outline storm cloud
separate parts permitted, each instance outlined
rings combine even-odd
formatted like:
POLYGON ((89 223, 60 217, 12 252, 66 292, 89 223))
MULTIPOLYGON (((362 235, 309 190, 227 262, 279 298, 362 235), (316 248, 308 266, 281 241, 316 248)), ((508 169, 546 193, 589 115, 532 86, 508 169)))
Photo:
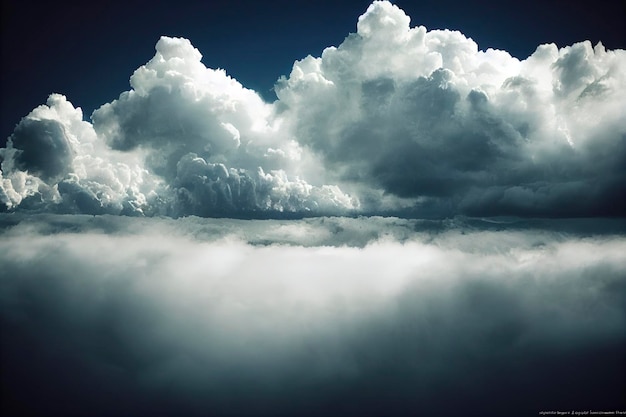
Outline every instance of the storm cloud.
POLYGON ((535 222, 497 223, 460 218, 451 221, 416 221, 393 218, 322 218, 297 221, 262 221, 186 219, 137 219, 115 216, 17 216, 4 214, 0 244, 2 325, 2 409, 23 415, 423 415, 457 415, 460 404, 471 415, 527 415, 550 409, 610 409, 623 407, 626 307, 624 223, 614 220, 595 226, 585 221, 569 221, 550 230, 535 222))
POLYGON ((273 217, 364 213, 443 217, 457 214, 491 216, 500 215, 567 217, 619 215, 625 213, 626 145, 626 53, 586 41, 558 49, 554 44, 540 45, 532 55, 522 61, 501 50, 481 50, 473 40, 456 31, 411 27, 409 16, 387 1, 375 1, 358 20, 356 33, 349 34, 339 46, 326 48, 319 58, 310 56, 295 62, 289 76, 279 78, 275 88, 278 100, 270 104, 221 70, 208 68, 201 62, 202 54, 185 38, 162 37, 157 43, 154 57, 130 76, 131 89, 93 112, 90 123, 65 97, 55 94, 21 121, 0 153, 2 160, 0 198, 6 210, 182 216, 273 217))

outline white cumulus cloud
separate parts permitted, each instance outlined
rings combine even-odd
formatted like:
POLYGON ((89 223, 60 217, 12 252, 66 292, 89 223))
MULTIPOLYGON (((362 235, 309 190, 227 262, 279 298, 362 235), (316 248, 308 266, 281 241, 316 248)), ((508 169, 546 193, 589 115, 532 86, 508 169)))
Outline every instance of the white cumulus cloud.
POLYGON ((277 101, 269 104, 221 70, 208 68, 201 62, 202 55, 187 39, 163 37, 157 42, 155 56, 130 77, 131 89, 93 112, 91 124, 62 96, 51 94, 48 105, 38 107, 21 121, 1 154, 3 159, 0 198, 5 208, 69 212, 222 216, 265 216, 364 213, 394 213, 416 216, 434 215, 613 216, 626 211, 624 191, 626 175, 626 51, 611 51, 587 41, 559 49, 553 44, 540 45, 532 55, 521 61, 504 51, 480 48, 474 41, 458 31, 412 27, 410 18, 398 7, 386 1, 375 1, 358 20, 355 33, 350 33, 338 47, 327 47, 319 57, 309 56, 295 62, 289 77, 281 77, 276 84, 277 101))
POLYGON ((260 215, 265 212, 310 214, 343 213, 358 207, 358 200, 345 194, 338 186, 320 183, 318 177, 309 182, 304 177, 319 170, 313 157, 280 127, 281 122, 273 116, 273 106, 264 102, 254 91, 245 88, 223 71, 206 68, 201 62, 201 54, 186 39, 162 37, 156 45, 156 54, 147 64, 136 70, 130 80, 132 89, 94 112, 91 123, 83 121, 80 109, 75 109, 62 95, 52 94, 47 105, 38 107, 20 122, 3 152, 2 200, 8 208, 14 208, 30 198, 28 206, 46 210, 91 213, 158 214, 180 215, 197 214, 205 216, 226 215, 260 215))
POLYGON ((539 46, 531 56, 521 61, 500 50, 479 50, 475 42, 459 32, 446 30, 428 30, 422 26, 411 27, 409 17, 395 5, 385 1, 375 1, 359 19, 356 33, 350 35, 337 47, 327 48, 318 59, 311 56, 296 62, 290 75, 278 83, 277 94, 298 139, 322 155, 328 170, 358 188, 374 188, 401 197, 412 198, 423 213, 433 206, 444 212, 479 214, 556 215, 595 215, 624 213, 625 205, 623 192, 626 176, 626 51, 608 51, 602 46, 583 42, 560 49, 552 44, 539 46))

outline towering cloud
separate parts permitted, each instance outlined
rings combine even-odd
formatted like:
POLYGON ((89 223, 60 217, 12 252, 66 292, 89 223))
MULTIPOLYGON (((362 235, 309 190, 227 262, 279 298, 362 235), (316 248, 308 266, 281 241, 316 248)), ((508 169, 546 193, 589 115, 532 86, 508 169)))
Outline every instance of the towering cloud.
POLYGON ((146 152, 146 165, 175 189, 173 197, 175 213, 193 213, 202 215, 223 214, 260 210, 279 211, 336 212, 353 207, 355 203, 335 186, 314 187, 298 177, 306 171, 307 158, 302 148, 280 128, 280 122, 273 117, 273 107, 267 104, 254 92, 243 87, 221 70, 208 69, 200 61, 201 55, 188 40, 163 37, 157 44, 154 58, 135 72, 130 81, 132 90, 121 95, 119 99, 98 109, 93 115, 94 127, 99 136, 114 149, 125 151, 141 148, 146 152))
POLYGON ((2 153, 4 174, 1 198, 5 206, 12 208, 19 206, 85 213, 164 214, 175 215, 196 214, 205 216, 224 215, 280 215, 285 212, 305 214, 343 213, 356 208, 359 201, 343 193, 336 185, 311 184, 300 177, 319 172, 314 159, 280 127, 280 121, 273 116, 273 106, 263 102, 255 92, 244 88, 222 70, 207 69, 200 61, 201 55, 187 39, 162 37, 156 45, 156 56, 131 77, 131 89, 93 113, 93 124, 82 121, 82 111, 73 107, 62 95, 52 94, 47 105, 38 107, 20 122, 2 153))
POLYGON ((2 154, 0 200, 7 209, 26 208, 69 212, 222 216, 280 216, 287 212, 303 214, 409 212, 414 215, 437 214, 564 216, 616 215, 626 212, 626 52, 584 42, 559 49, 554 44, 542 45, 523 62, 503 51, 478 49, 476 43, 459 32, 410 26, 410 17, 387 1, 375 1, 358 20, 356 33, 351 34, 337 47, 329 47, 317 58, 309 56, 295 63, 289 77, 280 78, 276 87, 278 101, 269 104, 222 71, 204 67, 200 53, 187 39, 162 37, 157 43, 155 56, 130 77, 131 89, 93 113, 91 124, 62 96, 52 94, 47 106, 38 107, 19 123, 2 154))
POLYGON ((295 63, 290 76, 279 81, 277 93, 299 140, 323 155, 327 168, 341 179, 378 188, 398 196, 415 198, 418 205, 433 205, 473 214, 572 215, 612 214, 623 213, 626 206, 624 195, 626 180, 626 55, 625 51, 608 51, 600 44, 593 47, 588 41, 558 50, 555 45, 541 45, 527 60, 519 61, 503 51, 479 51, 475 42, 458 32, 409 28, 409 18, 399 8, 387 2, 374 2, 359 20, 356 33, 348 36, 338 48, 327 48, 320 58, 308 57, 295 63))

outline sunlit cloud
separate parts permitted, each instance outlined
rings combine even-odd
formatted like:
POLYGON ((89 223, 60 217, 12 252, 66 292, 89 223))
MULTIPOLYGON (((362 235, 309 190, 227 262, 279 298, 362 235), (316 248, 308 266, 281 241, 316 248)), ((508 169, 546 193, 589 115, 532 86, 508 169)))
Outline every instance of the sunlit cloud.
POLYGON ((277 80, 277 102, 268 103, 221 70, 208 68, 201 62, 202 55, 187 39, 162 37, 151 60, 136 70, 130 80, 131 89, 93 112, 91 123, 64 97, 53 93, 46 105, 36 108, 19 123, 5 148, 0 150, 3 159, 0 198, 7 209, 112 214, 282 217, 287 213, 307 215, 362 213, 388 213, 443 216, 461 213, 475 215, 578 216, 621 214, 624 210, 626 107, 626 52, 584 42, 558 49, 554 44, 541 45, 523 62, 501 50, 480 50, 474 41, 459 32, 411 27, 409 16, 390 2, 377 1, 358 19, 357 32, 349 35, 338 47, 327 47, 319 57, 310 56, 295 62, 290 75, 277 80))

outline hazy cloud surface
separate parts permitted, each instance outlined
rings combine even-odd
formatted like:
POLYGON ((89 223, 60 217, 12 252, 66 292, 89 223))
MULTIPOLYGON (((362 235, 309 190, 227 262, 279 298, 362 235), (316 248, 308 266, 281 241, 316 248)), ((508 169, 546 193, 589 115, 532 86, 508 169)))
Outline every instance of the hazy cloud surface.
POLYGON ((0 241, 3 408, 31 415, 176 415, 283 416, 298 415, 458 415, 459 407, 473 415, 527 415, 550 409, 623 409, 626 308, 624 222, 615 220, 595 225, 585 220, 556 223, 552 231, 535 222, 498 223, 459 218, 449 221, 418 221, 389 218, 321 218, 296 221, 272 221, 184 219, 135 219, 117 216, 22 216, 3 214, 0 241))
POLYGON ((200 52, 186 39, 163 37, 157 42, 155 56, 130 77, 131 89, 94 112, 89 123, 65 97, 53 93, 46 104, 35 109, 18 124, 1 156, 0 199, 5 210, 53 211, 65 213, 282 217, 289 215, 321 215, 355 213, 389 213, 443 216, 459 213, 473 215, 574 216, 620 215, 626 210, 626 52, 584 42, 558 49, 554 44, 541 45, 530 57, 521 61, 500 50, 481 51, 476 43, 459 32, 412 27, 409 16, 390 2, 375 1, 358 20, 356 33, 349 34, 338 46, 325 49, 321 56, 296 60, 290 75, 279 79, 276 86, 278 100, 270 104, 219 69, 205 68, 200 52))

